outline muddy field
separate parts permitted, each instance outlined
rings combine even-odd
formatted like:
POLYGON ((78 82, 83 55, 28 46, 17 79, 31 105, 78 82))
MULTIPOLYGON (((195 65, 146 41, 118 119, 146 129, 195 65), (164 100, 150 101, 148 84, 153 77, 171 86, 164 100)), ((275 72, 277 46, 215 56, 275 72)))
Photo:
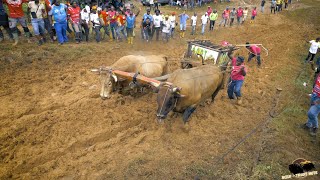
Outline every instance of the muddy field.
MULTIPOLYGON (((315 31, 320 26, 308 20, 301 20, 295 10, 310 16, 315 9, 300 3, 278 15, 263 14, 252 24, 247 23, 240 27, 220 28, 203 36, 191 37, 188 31, 185 39, 175 38, 165 45, 161 42, 142 43, 137 29, 134 45, 105 41, 100 44, 93 42, 76 45, 72 42, 65 45, 49 44, 39 47, 32 44, 24 44, 12 49, 9 42, 1 43, 0 78, 0 179, 155 179, 192 179, 196 177, 207 179, 279 179, 281 175, 290 174, 286 167, 298 156, 304 155, 319 164, 319 144, 310 143, 306 133, 301 130, 292 127, 304 121, 307 106, 308 98, 301 95, 301 89, 297 88, 294 79, 301 71, 301 63, 307 52, 308 46, 304 41, 314 37, 315 31), (109 99, 104 101, 99 98, 100 84, 98 76, 91 73, 89 69, 103 65, 110 65, 122 56, 132 54, 166 54, 169 58, 170 71, 179 68, 179 62, 186 48, 186 40, 195 39, 209 39, 216 43, 226 40, 234 44, 243 44, 247 41, 254 43, 262 43, 269 51, 269 56, 262 55, 262 68, 258 69, 255 61, 246 64, 248 72, 243 89, 243 105, 237 106, 227 98, 226 89, 220 91, 214 103, 198 107, 188 123, 184 124, 181 117, 168 117, 162 124, 156 121, 156 95, 151 93, 139 97, 125 96, 116 93, 109 99), (299 96, 298 104, 306 109, 297 109, 299 114, 292 121, 278 120, 285 123, 272 123, 257 129, 256 133, 220 161, 221 157, 259 124, 269 119, 271 114, 280 115, 299 96), (285 135, 289 128, 291 136, 296 130, 298 134, 294 137, 285 135), (278 95, 276 88, 283 88, 282 92, 278 95)), ((236 51, 247 58, 247 50, 236 51)), ((305 71, 304 76, 311 72, 305 71)))

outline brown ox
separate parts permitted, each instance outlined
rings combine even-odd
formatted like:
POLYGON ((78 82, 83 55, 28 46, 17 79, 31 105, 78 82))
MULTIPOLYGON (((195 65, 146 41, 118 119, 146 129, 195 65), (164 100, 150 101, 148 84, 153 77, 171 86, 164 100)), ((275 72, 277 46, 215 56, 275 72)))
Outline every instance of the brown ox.
MULTIPOLYGON (((129 55, 121 58, 109 67, 105 68, 100 68, 99 70, 95 70, 100 74, 101 88, 100 95, 102 99, 110 98, 112 92, 115 88, 115 86, 118 81, 118 79, 116 75, 112 73, 112 69, 117 70, 136 73, 137 72, 147 77, 155 77, 164 75, 167 71, 167 58, 162 55, 150 55, 146 56, 134 55, 129 55)), ((121 84, 126 87, 130 82, 125 80, 121 84)))
POLYGON ((178 112, 183 113, 183 118, 184 122, 187 122, 189 117, 196 108, 198 104, 202 102, 211 97, 213 102, 215 97, 218 93, 220 89, 223 85, 224 74, 220 68, 216 66, 210 65, 201 66, 189 69, 180 69, 175 71, 168 76, 167 82, 171 83, 162 83, 157 89, 158 92, 157 97, 157 105, 158 103, 157 117, 164 120, 170 111, 178 112))

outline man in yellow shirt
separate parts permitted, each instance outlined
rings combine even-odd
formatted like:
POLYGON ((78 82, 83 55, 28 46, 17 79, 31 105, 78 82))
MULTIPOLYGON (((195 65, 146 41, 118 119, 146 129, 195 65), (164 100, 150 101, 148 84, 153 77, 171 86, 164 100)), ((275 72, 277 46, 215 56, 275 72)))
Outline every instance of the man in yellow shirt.
POLYGON ((214 10, 210 15, 209 17, 210 21, 210 30, 211 32, 214 28, 215 22, 217 20, 218 16, 217 10, 214 10))

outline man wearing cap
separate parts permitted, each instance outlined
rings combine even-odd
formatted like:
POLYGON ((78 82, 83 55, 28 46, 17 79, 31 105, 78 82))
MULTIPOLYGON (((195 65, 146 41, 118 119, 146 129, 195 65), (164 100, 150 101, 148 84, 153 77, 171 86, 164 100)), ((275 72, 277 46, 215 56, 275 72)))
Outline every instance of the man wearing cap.
POLYGON ((249 62, 250 62, 252 58, 256 56, 257 61, 258 65, 259 68, 261 66, 261 62, 260 55, 261 51, 260 47, 257 47, 259 46, 252 44, 254 45, 250 45, 250 43, 248 42, 246 42, 246 47, 249 51, 248 63, 249 62))
POLYGON ((185 12, 184 10, 183 13, 179 15, 180 21, 180 38, 183 38, 185 34, 186 28, 186 24, 188 23, 186 23, 189 18, 189 17, 185 12))
POLYGON ((153 38, 154 34, 155 32, 156 34, 156 41, 159 41, 159 35, 163 21, 163 19, 161 15, 160 14, 160 10, 157 9, 155 12, 157 13, 154 15, 153 16, 153 27, 151 39, 153 38))
POLYGON ((176 24, 176 21, 175 12, 171 12, 173 13, 169 16, 169 19, 171 27, 171 31, 170 32, 171 38, 173 38, 176 24))
POLYGON ((215 21, 217 20, 218 16, 217 10, 214 10, 210 15, 209 17, 210 21, 210 27, 209 27, 211 31, 214 29, 215 21))
POLYGON ((162 31, 163 35, 163 40, 166 42, 170 41, 169 40, 171 28, 171 22, 169 20, 169 16, 167 15, 166 14, 165 19, 163 22, 163 27, 162 31))
POLYGON ((230 81, 228 85, 228 89, 227 91, 229 99, 237 99, 237 103, 238 105, 242 104, 241 93, 241 88, 243 84, 244 80, 244 78, 246 75, 246 69, 243 63, 244 63, 244 57, 241 56, 235 57, 232 56, 232 52, 231 49, 228 53, 229 58, 232 60, 231 65, 232 63, 232 68, 230 77, 230 81))
POLYGON ((208 16, 207 12, 203 15, 202 15, 201 19, 202 25, 202 29, 201 34, 204 35, 206 25, 207 25, 208 20, 208 16))

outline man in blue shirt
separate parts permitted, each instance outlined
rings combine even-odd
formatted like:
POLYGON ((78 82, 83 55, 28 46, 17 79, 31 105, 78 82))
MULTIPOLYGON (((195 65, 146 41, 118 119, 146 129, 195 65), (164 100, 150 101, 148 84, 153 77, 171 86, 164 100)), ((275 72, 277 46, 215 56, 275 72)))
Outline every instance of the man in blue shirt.
MULTIPOLYGON (((2 26, 6 31, 8 34, 11 40, 12 38, 13 40, 13 36, 11 32, 9 27, 8 16, 6 13, 5 9, 4 9, 2 0, 0 0, 0 27, 2 26)), ((4 39, 4 38, 1 28, 0 29, 0 41, 1 43, 4 39)))
POLYGON ((126 22, 127 22, 127 26, 126 28, 128 40, 128 44, 133 44, 133 32, 135 27, 136 17, 137 16, 138 16, 138 15, 140 11, 140 9, 137 13, 137 15, 136 14, 135 16, 131 10, 130 11, 129 15, 127 15, 126 22))
POLYGON ((57 36, 59 44, 61 45, 69 41, 68 40, 66 33, 67 29, 67 15, 66 11, 67 6, 65 4, 61 3, 60 4, 60 0, 56 0, 54 1, 54 5, 52 8, 52 14, 54 22, 54 26, 57 36))
POLYGON ((189 18, 189 17, 186 13, 185 15, 185 10, 183 13, 179 15, 180 19, 180 38, 183 38, 186 30, 186 23, 189 18))
MULTIPOLYGON (((153 24, 153 18, 151 14, 150 13, 150 9, 147 9, 147 13, 144 14, 143 17, 141 24, 141 26, 142 28, 143 26, 143 22, 144 24, 148 18, 151 24, 153 24)), ((145 36, 144 37, 144 32, 143 28, 142 29, 141 27, 141 36, 143 40, 145 36)), ((152 31, 152 27, 150 27, 151 29, 152 31)))

